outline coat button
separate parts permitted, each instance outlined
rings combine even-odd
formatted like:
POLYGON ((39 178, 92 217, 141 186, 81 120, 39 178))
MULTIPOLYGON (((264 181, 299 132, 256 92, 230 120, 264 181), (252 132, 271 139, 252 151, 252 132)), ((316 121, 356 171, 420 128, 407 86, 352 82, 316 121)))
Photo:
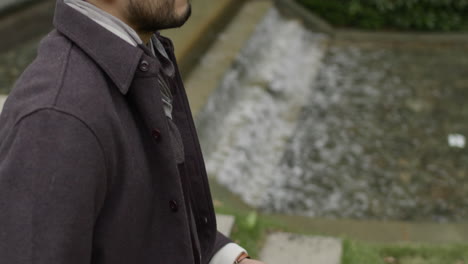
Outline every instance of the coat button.
POLYGON ((208 219, 205 215, 205 217, 203 217, 203 222, 204 224, 208 224, 208 219))
POLYGON ((141 71, 146 72, 149 70, 149 64, 146 60, 142 60, 144 61, 141 61, 139 68, 141 71))
POLYGON ((176 212, 178 210, 178 206, 176 202, 177 201, 172 200, 170 202, 169 200, 169 205, 172 211, 176 212))
POLYGON ((156 129, 153 129, 152 131, 152 135, 155 140, 159 141, 161 137, 161 134, 160 130, 156 129))

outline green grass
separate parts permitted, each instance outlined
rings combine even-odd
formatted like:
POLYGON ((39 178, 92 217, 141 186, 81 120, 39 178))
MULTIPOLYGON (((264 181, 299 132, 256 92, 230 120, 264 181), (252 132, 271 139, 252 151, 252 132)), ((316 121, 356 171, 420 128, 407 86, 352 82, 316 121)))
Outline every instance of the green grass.
MULTIPOLYGON (((324 235, 312 228, 311 221, 300 217, 285 217, 280 215, 262 214, 258 212, 244 203, 235 195, 231 193, 221 186, 214 182, 210 182, 210 186, 214 200, 215 209, 216 213, 233 215, 236 220, 231 235, 231 239, 246 249, 253 258, 258 259, 260 252, 269 233, 279 231, 310 235, 324 235)), ((468 264, 468 244, 434 245, 421 245, 416 243, 390 244, 363 242, 350 238, 343 238, 343 249, 342 264, 468 264)))
POLYGON ((363 264, 377 264, 384 263, 375 246, 371 246, 363 243, 359 243, 351 240, 346 239, 343 243, 343 249, 342 264, 352 264, 356 263, 363 264))
POLYGON ((259 213, 253 208, 245 204, 235 195, 231 193, 225 188, 214 182, 210 182, 211 191, 215 202, 214 203, 216 213, 231 215, 235 216, 235 223, 230 238, 237 243, 246 249, 251 257, 258 259, 260 252, 269 233, 280 231, 295 233, 308 234, 312 235, 315 234, 303 221, 293 220, 286 221, 277 215, 263 214, 259 213))
POLYGON ((407 244, 385 245, 378 245, 350 240, 344 240, 343 247, 343 251, 342 264, 388 264, 386 263, 400 264, 464 264, 468 263, 468 245, 427 245, 407 244))

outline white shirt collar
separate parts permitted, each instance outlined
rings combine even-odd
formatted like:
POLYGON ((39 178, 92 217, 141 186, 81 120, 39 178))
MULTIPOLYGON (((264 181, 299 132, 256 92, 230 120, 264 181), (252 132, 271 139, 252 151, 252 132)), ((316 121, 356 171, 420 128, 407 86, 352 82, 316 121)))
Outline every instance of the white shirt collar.
POLYGON ((88 17, 100 25, 135 47, 139 44, 142 44, 143 42, 135 30, 119 19, 114 16, 91 4, 83 0, 64 0, 65 3, 79 12, 88 17))

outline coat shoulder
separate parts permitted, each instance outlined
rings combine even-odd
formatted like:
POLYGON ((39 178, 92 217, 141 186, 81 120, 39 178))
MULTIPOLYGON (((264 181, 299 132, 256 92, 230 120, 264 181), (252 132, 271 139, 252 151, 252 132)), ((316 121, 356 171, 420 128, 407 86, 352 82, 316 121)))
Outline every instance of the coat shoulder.
POLYGON ((82 121, 97 136, 99 141, 112 153, 115 144, 105 135, 110 135, 120 130, 118 110, 125 101, 123 96, 93 60, 69 39, 54 30, 41 40, 35 60, 29 65, 16 82, 4 105, 0 118, 0 137, 8 135, 13 129, 16 123, 30 114, 42 109, 57 109, 82 121))
POLYGON ((106 76, 91 58, 71 41, 54 29, 46 37, 42 39, 38 47, 38 54, 34 61, 30 64, 17 80, 5 103, 0 120, 15 123, 23 117, 39 109, 48 108, 57 108, 78 117, 91 125, 97 122, 102 122, 106 120, 106 114, 112 112, 113 97, 111 88, 106 76))

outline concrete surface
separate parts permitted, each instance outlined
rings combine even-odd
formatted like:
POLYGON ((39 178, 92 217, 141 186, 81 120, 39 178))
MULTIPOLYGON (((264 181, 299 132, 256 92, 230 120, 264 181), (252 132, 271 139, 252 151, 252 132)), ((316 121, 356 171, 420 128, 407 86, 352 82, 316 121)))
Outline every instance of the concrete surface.
POLYGON ((216 214, 217 228, 221 233, 228 237, 230 237, 231 232, 235 221, 235 217, 230 215, 228 215, 216 214))
POLYGON ((436 244, 453 243, 468 243, 468 222, 450 223, 441 223, 416 221, 412 222, 408 221, 392 221, 336 219, 313 218, 295 215, 271 214, 270 216, 293 227, 294 232, 301 233, 310 233, 338 237, 345 237, 375 243, 392 243, 407 242, 436 244))
POLYGON ((197 62, 209 48, 220 32, 222 32, 226 25, 230 22, 232 18, 243 5, 246 0, 197 0, 192 3, 192 16, 183 27, 160 32, 171 38, 175 45, 175 52, 178 59, 178 65, 184 79, 189 74, 192 69, 193 64, 197 62))
POLYGON ((299 3, 295 1, 287 0, 274 0, 275 5, 280 12, 285 16, 289 17, 293 17, 299 19, 310 29, 315 32, 320 32, 332 35, 334 34, 334 29, 328 22, 324 20, 320 17, 306 9, 299 3))
POLYGON ((338 264, 341 262, 342 248, 341 240, 327 237, 309 236, 300 235, 288 233, 274 233, 269 235, 259 258, 266 263, 271 264, 282 264, 286 263, 303 264, 338 264))

